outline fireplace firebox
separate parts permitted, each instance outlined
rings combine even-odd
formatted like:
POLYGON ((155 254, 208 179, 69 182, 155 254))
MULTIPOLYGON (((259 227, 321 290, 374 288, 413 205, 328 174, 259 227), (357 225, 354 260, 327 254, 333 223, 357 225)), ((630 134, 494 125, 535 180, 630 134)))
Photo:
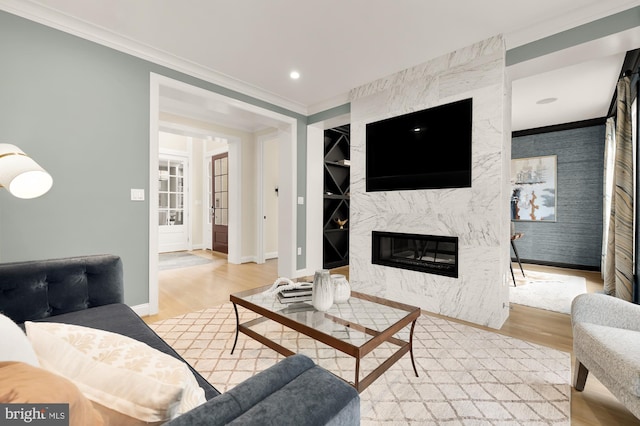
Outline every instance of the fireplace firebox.
POLYGON ((392 267, 458 278, 458 237, 427 235, 372 231, 372 263, 392 267))

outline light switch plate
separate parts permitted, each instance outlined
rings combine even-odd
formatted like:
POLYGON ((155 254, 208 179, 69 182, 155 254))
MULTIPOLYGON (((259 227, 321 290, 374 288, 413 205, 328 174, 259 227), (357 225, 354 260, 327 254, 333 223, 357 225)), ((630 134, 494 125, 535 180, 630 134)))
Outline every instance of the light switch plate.
POLYGON ((131 200, 134 201, 144 201, 145 197, 145 193, 144 189, 133 189, 132 187, 131 192, 131 200))
POLYGON ((304 197, 299 196, 297 199, 297 204, 299 205, 303 205, 304 203, 304 197))

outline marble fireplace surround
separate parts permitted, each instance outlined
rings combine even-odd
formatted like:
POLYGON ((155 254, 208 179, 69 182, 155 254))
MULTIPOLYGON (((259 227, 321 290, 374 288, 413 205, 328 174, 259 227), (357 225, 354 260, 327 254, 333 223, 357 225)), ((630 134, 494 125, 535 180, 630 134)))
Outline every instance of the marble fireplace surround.
POLYGON ((509 220, 510 108, 510 87, 507 83, 505 67, 505 48, 502 36, 496 36, 355 89, 351 90, 351 150, 350 279, 352 287, 356 290, 419 306, 424 310, 499 329, 508 316, 509 220), (468 188, 375 192, 365 192, 365 174, 366 124, 391 117, 463 99, 473 97, 472 148, 472 186, 468 188), (458 238, 458 278, 442 276, 372 264, 372 231, 454 236, 458 238))

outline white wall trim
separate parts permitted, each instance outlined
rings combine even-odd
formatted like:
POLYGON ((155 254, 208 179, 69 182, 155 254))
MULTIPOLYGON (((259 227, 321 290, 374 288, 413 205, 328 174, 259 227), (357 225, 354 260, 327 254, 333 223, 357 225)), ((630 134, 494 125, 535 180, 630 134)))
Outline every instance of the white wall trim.
MULTIPOLYGON (((211 223, 211 230, 209 227, 209 222, 211 214, 211 201, 209 198, 209 190, 211 187, 211 182, 204 182, 202 188, 202 194, 201 194, 203 202, 202 209, 203 213, 202 220, 202 249, 212 249, 213 243, 212 229, 213 225, 213 220, 211 223), (209 241, 211 241, 211 248, 209 242, 209 241)), ((204 142, 202 148, 203 153, 202 160, 203 180, 205 179, 210 180, 211 155, 207 153, 206 142, 204 142)))
POLYGON ((207 137, 211 136, 215 133, 213 131, 205 128, 200 128, 190 125, 183 124, 179 123, 169 122, 165 120, 160 120, 160 131, 163 132, 182 135, 182 136, 191 137, 199 139, 207 139, 207 137))
POLYGON ((160 104, 159 99, 160 81, 159 76, 155 74, 150 74, 150 109, 149 160, 149 244, 149 280, 148 284, 149 300, 149 315, 158 314, 159 306, 158 275, 159 265, 158 253, 159 241, 159 230, 157 224, 159 196, 158 193, 158 180, 156 175, 159 165, 159 118, 160 104))
POLYGON ((298 277, 297 264, 297 242, 296 238, 297 210, 297 137, 297 122, 293 122, 288 130, 280 130, 278 136, 279 165, 278 227, 278 250, 279 254, 278 271, 278 276, 293 278, 298 277))
POLYGON ((263 189, 264 185, 264 153, 265 155, 264 146, 265 142, 273 139, 277 137, 277 131, 276 131, 265 134, 259 135, 256 140, 257 144, 256 169, 257 170, 256 177, 257 198, 256 202, 258 207, 256 218, 256 263, 260 264, 265 263, 267 257, 265 252, 264 223, 265 210, 264 199, 264 193, 263 189))
POLYGON ((264 193, 263 189, 264 183, 264 145, 265 137, 262 135, 257 137, 256 142, 257 146, 256 165, 257 174, 256 172, 256 203, 257 207, 256 212, 256 263, 261 264, 265 263, 264 242, 264 193))
MULTIPOLYGON (((237 191, 233 190, 228 192, 229 211, 228 218, 228 262, 234 264, 238 264, 242 263, 241 254, 242 256, 242 228, 241 224, 242 200, 242 190, 237 191)), ((228 174, 229 188, 242 188, 242 144, 239 138, 233 137, 227 138, 229 151, 228 152, 228 174)))
POLYGON ((152 315, 158 313, 156 312, 151 312, 150 306, 149 302, 144 304, 137 305, 129 307, 139 316, 142 317, 152 315))
POLYGON ((308 268, 304 268, 306 269, 297 270, 295 273, 295 277, 299 278, 302 277, 313 277, 316 271, 316 269, 308 268))
POLYGON ((184 206, 188 206, 187 214, 186 215, 188 222, 187 246, 189 251, 193 250, 193 193, 192 189, 195 179, 194 173, 195 167, 193 167, 193 138, 190 136, 187 137, 187 145, 188 155, 187 159, 188 163, 188 176, 187 195, 184 206))
POLYGON ((273 259, 278 258, 278 252, 265 252, 265 260, 273 259))
POLYGON ((159 155, 165 155, 169 156, 185 158, 188 159, 189 157, 189 153, 188 151, 184 151, 173 149, 163 148, 159 147, 158 150, 159 155))

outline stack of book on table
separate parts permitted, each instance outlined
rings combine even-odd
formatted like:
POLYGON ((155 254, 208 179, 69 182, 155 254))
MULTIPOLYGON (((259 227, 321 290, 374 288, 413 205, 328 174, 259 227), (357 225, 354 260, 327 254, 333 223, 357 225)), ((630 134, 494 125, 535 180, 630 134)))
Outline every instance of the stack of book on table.
POLYGON ((277 295, 278 299, 281 303, 287 304, 297 302, 304 302, 311 301, 312 295, 312 283, 301 283, 301 286, 297 288, 284 290, 280 291, 277 295))

